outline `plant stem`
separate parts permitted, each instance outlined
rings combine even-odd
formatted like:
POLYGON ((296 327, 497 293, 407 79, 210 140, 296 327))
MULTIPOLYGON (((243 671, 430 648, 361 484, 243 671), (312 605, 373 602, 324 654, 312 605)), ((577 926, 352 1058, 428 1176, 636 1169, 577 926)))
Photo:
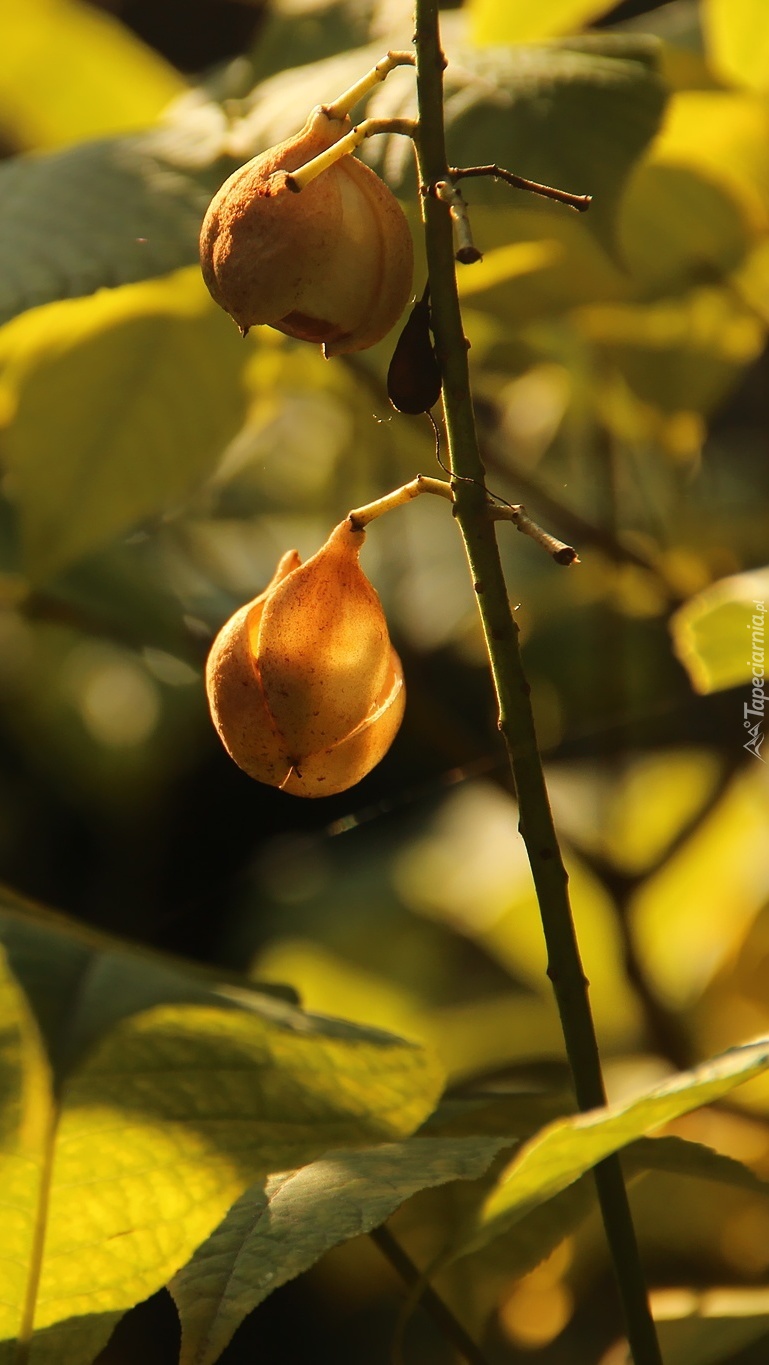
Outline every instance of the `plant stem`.
POLYGON ((385 1225, 372 1230, 369 1235, 408 1287, 418 1293, 418 1301, 469 1365, 486 1365, 486 1360, 480 1349, 448 1307, 431 1286, 425 1282, 422 1274, 385 1225))
MULTIPOLYGON (((433 326, 443 377, 443 395, 450 465, 454 478, 455 513, 461 529, 477 598, 499 709, 498 725, 507 747, 518 800, 520 831, 526 846, 541 913, 548 954, 548 974, 553 985, 580 1111, 602 1106, 606 1099, 596 1036, 568 897, 568 882, 553 823, 519 648, 518 628, 511 611, 487 499, 470 392, 467 352, 456 286, 451 223, 447 208, 428 189, 448 177, 443 119, 443 58, 438 27, 438 0, 417 0, 416 53, 419 124, 417 154, 422 189, 433 326)), ((663 1365, 650 1308, 619 1159, 613 1156, 598 1165, 594 1172, 601 1211, 626 1318, 628 1337, 635 1365, 663 1365)))

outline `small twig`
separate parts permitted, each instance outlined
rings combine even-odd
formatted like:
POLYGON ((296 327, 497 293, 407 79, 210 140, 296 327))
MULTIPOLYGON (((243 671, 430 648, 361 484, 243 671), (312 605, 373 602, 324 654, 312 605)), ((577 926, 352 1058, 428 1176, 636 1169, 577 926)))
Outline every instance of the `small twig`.
MULTIPOLYGON (((406 504, 424 493, 440 496, 453 503, 455 499, 453 488, 448 482, 419 474, 415 479, 372 502, 348 512, 348 520, 354 530, 362 530, 371 521, 406 504)), ((491 493, 487 493, 487 512, 492 520, 507 520, 513 522, 519 531, 527 535, 543 548, 558 564, 567 565, 580 562, 576 550, 551 535, 530 518, 522 505, 515 506, 491 493)), ((437 434, 437 424, 431 418, 437 434)), ((464 477, 453 475, 455 479, 464 477)))
POLYGON ((490 507, 490 514, 494 520, 508 520, 515 524, 518 531, 529 536, 552 556, 557 563, 567 566, 580 562, 577 551, 571 546, 551 535, 530 518, 523 505, 504 504, 490 507))
POLYGON ((592 200, 591 195, 578 195, 533 181, 493 164, 478 166, 449 168, 449 176, 455 181, 465 178, 476 177, 490 177, 504 181, 517 189, 524 190, 565 204, 578 212, 584 212, 590 207, 592 200))
POLYGON ((483 460, 495 476, 506 477, 513 480, 523 494, 537 502, 548 519, 561 524, 566 533, 574 537, 580 544, 593 546, 618 562, 631 564, 649 573, 664 590, 672 605, 684 600, 681 590, 673 583, 665 572, 663 563, 643 553, 620 536, 590 520, 555 496, 531 471, 509 453, 500 437, 493 435, 483 442, 483 460))
POLYGON ((482 260, 482 254, 474 245, 466 204, 460 191, 449 180, 440 180, 431 187, 431 192, 443 202, 449 205, 455 240, 455 259, 462 264, 471 264, 482 260))
POLYGON ((487 1365, 485 1358, 476 1344, 452 1312, 431 1286, 425 1282, 418 1268, 385 1226, 380 1226, 368 1234, 409 1288, 421 1287, 420 1302, 423 1307, 469 1365, 487 1365))

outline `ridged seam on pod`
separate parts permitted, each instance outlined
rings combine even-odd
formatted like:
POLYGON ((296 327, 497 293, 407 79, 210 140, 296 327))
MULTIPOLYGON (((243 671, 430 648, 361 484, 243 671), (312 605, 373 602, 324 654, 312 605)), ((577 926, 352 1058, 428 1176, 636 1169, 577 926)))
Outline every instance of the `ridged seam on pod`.
POLYGON ((302 565, 295 550, 284 555, 267 590, 239 610, 222 628, 210 652, 205 676, 212 719, 229 754, 248 775, 296 795, 318 797, 346 790, 367 774, 386 753, 401 723, 405 701, 401 663, 391 644, 379 597, 359 566, 358 555, 366 533, 343 521, 316 555, 302 565))
POLYGON ((397 321, 410 296, 413 274, 413 245, 406 218, 390 190, 369 167, 350 154, 343 157, 297 193, 288 188, 287 176, 340 139, 351 127, 349 119, 332 119, 320 108, 313 111, 301 133, 252 159, 229 178, 214 197, 205 216, 200 237, 201 270, 212 297, 234 318, 244 335, 252 325, 268 324, 293 337, 322 343, 327 356, 365 349, 381 339, 397 321))

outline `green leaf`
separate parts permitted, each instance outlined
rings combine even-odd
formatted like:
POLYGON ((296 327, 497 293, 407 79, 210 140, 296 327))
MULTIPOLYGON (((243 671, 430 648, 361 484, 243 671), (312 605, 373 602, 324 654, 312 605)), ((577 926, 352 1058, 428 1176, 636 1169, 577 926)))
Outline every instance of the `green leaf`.
POLYGON ((483 1174, 499 1151, 510 1144, 510 1138, 423 1138, 356 1151, 329 1151, 322 1160, 248 1190, 169 1286, 183 1323, 180 1365, 213 1365, 246 1315, 275 1289, 313 1264, 331 1247, 375 1228, 416 1191, 458 1180, 474 1180, 483 1174))
MULTIPOLYGON (((646 978, 668 1008, 678 1011, 690 1008, 702 995, 708 985, 737 958, 769 895, 769 844, 765 836, 769 814, 769 791, 762 766, 751 759, 734 777, 715 806, 705 814, 691 834, 633 893, 628 910, 638 960, 646 978)), ((734 729, 736 741, 749 733, 743 729, 742 708, 735 705, 734 729)), ((759 717, 759 741, 763 732, 763 720, 759 717)))
POLYGON ((724 278, 743 263, 751 244, 751 237, 745 217, 734 197, 723 184, 719 185, 699 172, 686 167, 653 163, 641 164, 632 177, 622 206, 620 237, 624 257, 632 274, 637 296, 653 298, 724 278))
MULTIPOLYGON (((16 1146, 10 1141, 11 1178, 4 1185, 15 1235, 3 1245, 9 1261, 2 1326, 8 1361, 25 1312, 36 1329, 29 1361, 85 1365, 93 1358, 95 1334, 105 1339, 118 1315, 168 1281, 212 1230, 244 1188, 273 1172, 314 1160, 328 1148, 405 1138, 433 1108, 440 1079, 421 1047, 337 1021, 317 1019, 245 986, 214 986, 208 976, 84 932, 70 933, 55 919, 21 913, 13 905, 0 919, 9 959, 48 1046, 56 1083, 47 1086, 39 1041, 36 1045, 35 1112, 15 1124, 16 1146)), ((33 1039, 38 1032, 23 1007, 11 1043, 11 1061, 24 1028, 33 1039)), ((11 1117, 18 1109, 18 1064, 9 1074, 11 1117)))
MULTIPOLYGON (((156 134, 140 137, 105 139, 40 156, 12 158, 0 164, 0 239, 3 249, 0 264, 0 323, 31 307, 153 277, 197 261, 200 223, 211 196, 222 177, 222 169, 202 171, 193 165, 181 164, 167 137, 156 134)), ((209 158, 214 161, 219 149, 214 144, 209 158)))
POLYGON ((184 89, 184 83, 173 67, 110 15, 78 0, 24 0, 24 4, 4 4, 0 13, 0 47, 5 55, 0 70, 0 130, 25 147, 48 147, 100 134, 140 128, 152 123, 165 105, 184 89))
POLYGON ((585 340, 592 344, 606 367, 614 368, 638 398, 663 414, 708 414, 736 383, 746 365, 760 354, 765 344, 765 329, 758 317, 728 288, 697 288, 679 297, 668 297, 651 304, 601 303, 575 311, 573 318, 585 340))
POLYGON ((717 1365, 725 1360, 731 1360, 741 1349, 769 1332, 769 1291, 761 1288, 734 1287, 699 1290, 689 1287, 659 1291, 654 1294, 655 1319, 666 1365, 717 1365))
POLYGON ((479 44, 522 43, 560 36, 575 31, 583 25, 604 13, 611 7, 610 0, 538 0, 537 5, 511 5, 508 0, 469 0, 469 15, 472 38, 479 44))
POLYGON ((245 404, 240 375, 249 353, 228 318, 211 302, 195 270, 160 281, 135 285, 86 299, 51 305, 15 319, 0 334, 0 380, 13 416, 1 437, 13 497, 20 514, 24 560, 30 576, 39 582, 133 527, 140 519, 175 509, 209 473, 239 425, 245 404))
POLYGON ((514 1225, 528 1211, 559 1193, 602 1159, 655 1128, 695 1108, 705 1105, 769 1067, 769 1042, 733 1049, 716 1059, 677 1076, 670 1081, 628 1101, 582 1115, 557 1120, 529 1142, 517 1154, 454 1250, 455 1259, 483 1246, 514 1225))
POLYGON ((655 1138, 642 1138, 631 1144, 623 1154, 622 1161, 627 1175, 648 1171, 665 1172, 727 1185, 769 1197, 769 1184, 740 1161, 719 1152, 703 1144, 671 1136, 655 1138))
MULTIPOLYGON (((692 685, 697 692, 706 694, 728 688, 749 684, 752 680, 754 649, 757 655, 756 667, 764 668, 766 603, 769 598, 769 567, 722 579, 694 596, 672 616, 670 625, 676 654, 688 672, 692 685)), ((746 692, 744 702, 749 705, 750 699, 746 692)))
POLYGON ((717 71, 733 82, 763 92, 769 91, 769 11, 764 0, 702 0, 702 21, 708 54, 717 71))

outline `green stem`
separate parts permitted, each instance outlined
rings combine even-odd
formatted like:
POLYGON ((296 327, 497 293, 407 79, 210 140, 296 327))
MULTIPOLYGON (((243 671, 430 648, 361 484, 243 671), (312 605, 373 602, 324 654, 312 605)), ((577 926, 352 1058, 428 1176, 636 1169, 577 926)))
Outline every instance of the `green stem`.
MULTIPOLYGON (((606 1098, 596 1037, 569 901, 568 882, 553 823, 518 640, 518 628, 511 611, 492 521, 487 512, 484 470, 479 450, 469 381, 467 352, 456 285, 451 221, 447 207, 427 189, 448 178, 443 119, 443 57, 438 26, 438 0, 416 0, 416 44, 419 123, 417 154, 422 187, 433 328, 443 376, 443 399, 457 520, 461 529, 477 599, 499 707, 498 725, 507 747, 518 800, 520 831, 526 846, 540 908, 548 954, 548 974, 553 986, 580 1110, 603 1106, 606 1098)), ((626 1192, 617 1156, 600 1163, 594 1171, 601 1211, 627 1323, 628 1338, 636 1365, 662 1365, 626 1192)))

